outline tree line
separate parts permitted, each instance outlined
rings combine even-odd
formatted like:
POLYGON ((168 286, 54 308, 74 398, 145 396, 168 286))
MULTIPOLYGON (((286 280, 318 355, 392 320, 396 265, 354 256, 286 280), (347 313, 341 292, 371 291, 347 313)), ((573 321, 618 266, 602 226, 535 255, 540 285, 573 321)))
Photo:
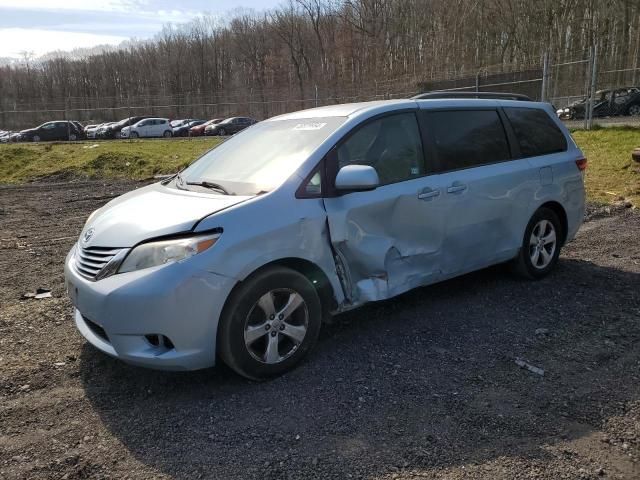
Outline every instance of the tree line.
POLYGON ((414 92, 423 81, 523 70, 539 67, 546 51, 554 63, 584 59, 591 45, 598 42, 600 71, 615 71, 611 81, 622 83, 640 80, 639 62, 640 52, 640 0, 376 0, 288 0, 279 7, 266 12, 240 12, 223 21, 214 16, 202 16, 185 25, 168 25, 151 41, 128 43, 126 47, 80 58, 61 57, 0 67, 0 126, 20 125, 36 118, 60 118, 70 112, 77 118, 120 118, 150 109, 162 115, 213 115, 250 114, 260 118, 321 103, 366 99, 414 92), (8 113, 15 110, 22 111, 21 115, 8 113))

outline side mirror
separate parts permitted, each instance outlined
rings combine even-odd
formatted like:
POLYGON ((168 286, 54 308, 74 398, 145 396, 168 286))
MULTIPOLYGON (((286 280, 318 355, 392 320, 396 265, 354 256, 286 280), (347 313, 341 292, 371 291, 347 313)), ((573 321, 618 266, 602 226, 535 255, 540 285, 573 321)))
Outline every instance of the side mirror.
POLYGON ((360 165, 355 164, 342 167, 338 172, 335 182, 335 188, 339 190, 348 190, 361 191, 372 190, 379 186, 379 178, 377 172, 373 167, 366 165, 360 165))

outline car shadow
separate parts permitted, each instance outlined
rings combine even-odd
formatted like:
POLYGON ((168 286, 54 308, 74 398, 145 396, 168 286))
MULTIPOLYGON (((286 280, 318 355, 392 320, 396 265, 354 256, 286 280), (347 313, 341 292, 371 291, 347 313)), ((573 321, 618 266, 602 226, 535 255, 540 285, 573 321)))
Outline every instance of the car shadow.
POLYGON ((579 260, 563 259, 552 276, 537 282, 520 281, 506 274, 501 267, 487 269, 340 315, 323 330, 317 347, 305 363, 288 375, 263 383, 247 382, 223 366, 199 372, 179 373, 159 372, 132 367, 112 359, 85 344, 81 357, 81 376, 88 399, 108 429, 142 462, 164 473, 185 478, 324 478, 336 475, 368 478, 399 471, 429 472, 455 466, 490 461, 500 457, 519 457, 546 462, 552 454, 543 446, 587 436, 600 429, 604 420, 622 413, 623 404, 640 399, 637 365, 640 360, 640 325, 637 321, 640 275, 579 260), (518 367, 516 358, 545 370, 543 376, 518 367))

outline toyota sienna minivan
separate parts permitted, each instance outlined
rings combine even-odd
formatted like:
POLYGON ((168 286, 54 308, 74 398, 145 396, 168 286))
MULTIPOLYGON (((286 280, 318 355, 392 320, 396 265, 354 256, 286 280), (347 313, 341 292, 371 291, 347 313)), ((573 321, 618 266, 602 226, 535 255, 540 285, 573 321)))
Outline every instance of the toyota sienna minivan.
POLYGON ((240 374, 255 380, 275 376, 293 368, 313 347, 325 317, 498 263, 510 262, 516 272, 532 280, 544 277, 556 266, 561 247, 575 236, 583 217, 585 196, 583 178, 586 160, 549 104, 514 100, 458 99, 418 100, 410 99, 328 106, 283 115, 255 124, 211 150, 174 177, 122 195, 91 214, 64 264, 67 288, 75 309, 75 322, 82 335, 99 350, 132 364, 161 369, 188 370, 213 366, 218 358, 240 374))

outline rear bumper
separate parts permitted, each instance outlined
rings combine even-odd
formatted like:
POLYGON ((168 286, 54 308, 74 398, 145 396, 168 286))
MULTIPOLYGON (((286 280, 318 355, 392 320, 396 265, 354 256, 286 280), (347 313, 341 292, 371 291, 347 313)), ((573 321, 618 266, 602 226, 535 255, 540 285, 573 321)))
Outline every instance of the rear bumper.
POLYGON ((200 270, 194 262, 189 261, 115 275, 93 283, 78 274, 74 267, 75 257, 72 249, 65 263, 65 276, 69 293, 75 307, 74 320, 79 332, 94 346, 103 352, 131 364, 162 370, 194 370, 215 365, 215 353, 217 326, 222 307, 235 282, 230 278, 200 270), (169 342, 153 342, 158 335, 165 337, 169 342))

